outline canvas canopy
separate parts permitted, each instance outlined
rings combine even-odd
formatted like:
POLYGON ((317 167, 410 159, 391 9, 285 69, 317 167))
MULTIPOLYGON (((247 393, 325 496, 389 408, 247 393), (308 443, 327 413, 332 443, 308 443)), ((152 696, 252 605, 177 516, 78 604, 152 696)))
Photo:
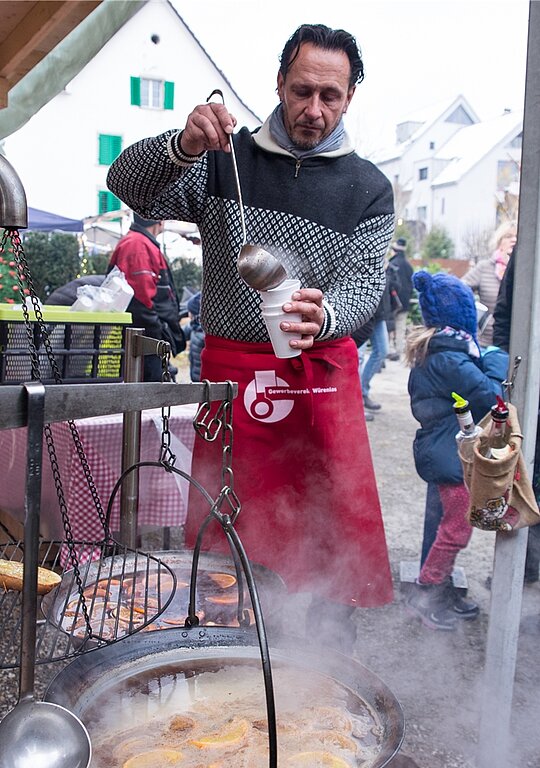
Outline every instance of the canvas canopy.
POLYGON ((29 207, 28 210, 28 230, 32 231, 51 232, 55 231, 70 232, 83 232, 83 221, 69 218, 45 211, 29 207))

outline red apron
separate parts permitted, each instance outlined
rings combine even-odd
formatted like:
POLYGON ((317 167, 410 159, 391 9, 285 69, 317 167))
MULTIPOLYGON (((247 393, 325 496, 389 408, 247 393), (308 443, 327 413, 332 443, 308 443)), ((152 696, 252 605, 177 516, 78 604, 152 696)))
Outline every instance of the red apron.
MULTIPOLYGON (((392 602, 393 592, 385 536, 361 397, 356 346, 350 338, 319 343, 296 358, 276 359, 269 343, 248 343, 207 336, 202 356, 202 377, 211 381, 231 380, 238 383, 238 394, 233 403, 233 438, 232 461, 234 488, 242 506, 235 527, 251 562, 263 564, 281 575, 291 591, 307 591, 344 604, 370 607, 392 602)), ((213 444, 196 437, 191 475, 216 499, 221 487, 221 434, 213 444)), ((193 547, 199 527, 211 508, 200 492, 191 489, 186 530, 187 545, 193 547)), ((203 540, 203 549, 226 552, 230 551, 219 522, 211 521, 203 540)), ((230 512, 227 503, 221 511, 230 512)))

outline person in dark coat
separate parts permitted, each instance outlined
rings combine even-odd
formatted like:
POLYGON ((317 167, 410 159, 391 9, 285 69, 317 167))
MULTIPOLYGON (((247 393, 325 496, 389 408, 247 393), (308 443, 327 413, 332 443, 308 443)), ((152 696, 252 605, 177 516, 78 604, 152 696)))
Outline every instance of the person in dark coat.
MULTIPOLYGON (((514 274, 517 255, 517 248, 514 249, 501 282, 498 296, 493 314, 493 343, 508 352, 510 344, 511 321, 513 302, 514 274)), ((539 581, 540 561, 540 525, 529 527, 524 578, 525 583, 533 583, 539 581)), ((540 406, 539 404, 534 464, 532 483, 537 502, 540 504, 540 406)))
POLYGON ((87 275, 83 277, 77 278, 54 290, 47 298, 44 303, 48 305, 63 306, 72 306, 77 299, 77 291, 79 287, 87 285, 98 287, 102 284, 105 279, 105 275, 87 275))
POLYGON ((191 382, 201 381, 201 353, 205 344, 205 335, 200 321, 201 293, 197 292, 188 300, 187 307, 190 316, 189 331, 189 351, 190 373, 191 382))
MULTIPOLYGON (((126 310, 131 313, 133 325, 144 328, 145 335, 157 339, 167 341, 171 346, 171 356, 175 356, 186 348, 186 341, 180 325, 180 304, 169 265, 161 251, 159 244, 156 238, 163 229, 163 221, 145 219, 134 212, 134 219, 129 231, 118 243, 111 257, 108 269, 109 273, 115 265, 123 272, 127 281, 134 290, 134 296, 126 310)), ((144 381, 162 381, 162 363, 158 355, 144 355, 144 381)))
POLYGON ((472 530, 466 518, 469 500, 455 441, 458 426, 453 406, 452 392, 456 392, 469 402, 473 418, 477 422, 488 412, 502 393, 501 382, 506 378, 508 355, 497 348, 481 355, 477 340, 477 315, 473 292, 456 277, 443 273, 433 275, 421 270, 414 275, 413 282, 418 292, 424 325, 411 331, 407 343, 407 360, 411 368, 408 387, 413 415, 420 425, 415 437, 413 447, 416 470, 424 481, 436 484, 443 508, 443 515, 436 535, 407 604, 410 611, 431 629, 454 630, 457 618, 474 619, 478 614, 478 606, 462 598, 452 584, 451 575, 459 551, 467 546, 472 530))
POLYGON ((399 360, 405 350, 406 329, 408 313, 413 292, 413 285, 412 281, 413 269, 406 256, 406 248, 407 242, 405 238, 398 238, 392 245, 390 249, 391 253, 389 260, 387 272, 387 280, 393 284, 394 288, 392 292, 395 328, 392 337, 394 350, 387 356, 392 360, 399 360))
POLYGON ((393 313, 391 307, 391 284, 388 280, 382 297, 374 316, 374 324, 369 339, 371 346, 371 352, 361 371, 361 383, 364 407, 369 411, 378 411, 382 406, 370 398, 370 386, 373 376, 381 370, 389 349, 389 338, 387 322, 393 319, 393 313))

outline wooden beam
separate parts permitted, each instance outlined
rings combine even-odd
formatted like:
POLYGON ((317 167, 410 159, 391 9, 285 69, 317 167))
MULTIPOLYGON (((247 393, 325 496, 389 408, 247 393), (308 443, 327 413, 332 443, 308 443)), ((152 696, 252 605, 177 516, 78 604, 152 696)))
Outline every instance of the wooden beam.
POLYGON ((6 108, 8 105, 8 92, 10 88, 8 81, 4 78, 0 76, 0 108, 6 108))
POLYGON ((14 28, 3 42, 0 51, 0 73, 14 85, 25 74, 42 59, 88 15, 100 4, 101 0, 66 0, 49 0, 36 2, 14 28))

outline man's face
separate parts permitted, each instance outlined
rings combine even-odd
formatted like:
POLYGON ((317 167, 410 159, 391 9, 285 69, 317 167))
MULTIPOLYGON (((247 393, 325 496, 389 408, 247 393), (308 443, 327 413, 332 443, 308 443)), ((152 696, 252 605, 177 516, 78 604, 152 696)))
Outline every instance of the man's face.
POLYGON ((285 78, 278 72, 278 94, 283 106, 284 122, 288 135, 296 146, 302 149, 313 149, 334 130, 351 101, 355 88, 348 86, 351 72, 349 59, 344 51, 330 51, 317 47, 311 43, 303 43, 300 48, 298 55, 289 69, 285 78))

